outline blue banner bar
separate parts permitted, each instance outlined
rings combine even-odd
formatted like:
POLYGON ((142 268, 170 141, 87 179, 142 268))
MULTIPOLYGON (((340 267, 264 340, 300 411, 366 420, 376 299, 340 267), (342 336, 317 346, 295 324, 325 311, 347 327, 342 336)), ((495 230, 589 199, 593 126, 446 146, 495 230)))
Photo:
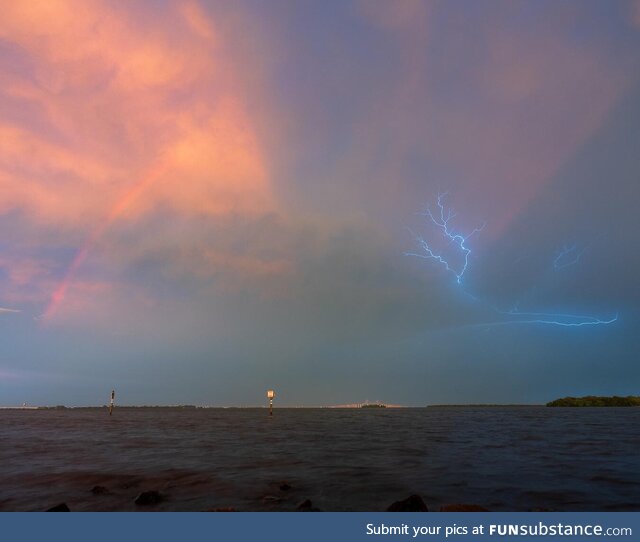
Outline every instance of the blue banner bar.
POLYGON ((640 540, 640 512, 547 513, 360 513, 246 513, 82 513, 60 514, 36 513, 0 513, 0 527, 3 540, 16 542, 62 540, 66 542, 109 542, 140 541, 165 542, 212 541, 220 540, 274 542, 380 541, 399 540, 469 542, 491 540, 554 540, 581 541, 614 538, 629 542, 640 540))

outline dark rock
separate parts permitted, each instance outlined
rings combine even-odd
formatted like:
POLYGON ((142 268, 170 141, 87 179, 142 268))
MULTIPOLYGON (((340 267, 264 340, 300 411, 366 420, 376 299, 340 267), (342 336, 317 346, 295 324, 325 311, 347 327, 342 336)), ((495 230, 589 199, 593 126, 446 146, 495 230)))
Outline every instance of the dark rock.
POLYGON ((136 505, 144 506, 155 505, 160 503, 165 500, 164 496, 159 492, 155 490, 146 491, 139 494, 134 501, 136 505))
POLYGON ((65 504, 64 502, 57 505, 46 510, 48 512, 70 512, 70 510, 66 503, 65 504))
POLYGON ((290 485, 285 481, 280 484, 279 489, 282 491, 287 491, 291 489, 291 485, 290 485))
POLYGON ((418 495, 410 495, 407 499, 400 501, 395 502, 387 508, 387 512, 428 512, 428 509, 422 498, 418 495))
POLYGON ((428 512, 429 510, 427 506, 419 495, 411 495, 402 501, 397 501, 387 508, 387 512, 428 512))
POLYGON ((301 502, 297 505, 296 510, 302 512, 321 512, 322 510, 313 506, 312 501, 309 499, 305 499, 305 500, 301 502))
POLYGON ((105 487, 104 486, 96 485, 91 490, 91 492, 95 495, 101 495, 108 494, 109 490, 105 487))
POLYGON ((490 510, 475 504, 461 504, 458 503, 454 504, 445 504, 440 507, 440 512, 486 512, 490 510))
POLYGON ((235 508, 231 507, 223 507, 219 508, 210 508, 204 511, 209 512, 234 512, 238 511, 235 508))
POLYGON ((265 503, 277 503, 281 502, 282 499, 279 497, 271 495, 266 495, 262 497, 262 501, 265 503))

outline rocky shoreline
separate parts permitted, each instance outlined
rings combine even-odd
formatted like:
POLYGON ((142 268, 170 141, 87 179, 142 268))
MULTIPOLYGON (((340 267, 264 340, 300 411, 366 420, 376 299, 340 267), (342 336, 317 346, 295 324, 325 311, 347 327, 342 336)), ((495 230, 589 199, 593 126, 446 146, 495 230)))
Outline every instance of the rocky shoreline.
MULTIPOLYGON (((374 511, 393 512, 427 512, 431 511, 448 512, 489 512, 490 510, 480 505, 471 503, 447 503, 429 508, 420 495, 412 494, 406 498, 392 503, 385 509, 374 511)), ((265 494, 261 499, 262 504, 271 505, 270 511, 321 512, 325 510, 315 507, 313 503, 308 497, 297 502, 288 499, 286 493, 293 489, 289 482, 284 481, 279 484, 279 492, 275 494, 265 494), (276 509, 275 505, 279 505, 276 509)), ((157 506, 163 503, 171 502, 171 495, 157 489, 150 489, 138 493, 133 500, 137 511, 171 511, 167 509, 159 510, 157 506)), ((264 508, 243 510, 233 506, 219 506, 198 510, 204 512, 230 512, 253 511, 264 511, 264 508)), ((113 494, 106 486, 95 485, 87 492, 96 497, 113 494)), ((75 511, 65 502, 61 502, 45 510, 47 512, 68 512, 75 511)), ((549 509, 535 509, 529 511, 552 511, 549 509)))

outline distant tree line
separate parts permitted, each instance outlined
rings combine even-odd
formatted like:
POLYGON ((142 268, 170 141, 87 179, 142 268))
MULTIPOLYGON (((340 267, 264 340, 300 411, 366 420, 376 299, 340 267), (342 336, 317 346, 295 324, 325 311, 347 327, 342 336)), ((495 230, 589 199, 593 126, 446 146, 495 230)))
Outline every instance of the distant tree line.
POLYGON ((583 397, 566 397, 554 400, 545 405, 549 407, 627 407, 640 406, 640 396, 613 396, 609 397, 603 396, 585 396, 583 397))

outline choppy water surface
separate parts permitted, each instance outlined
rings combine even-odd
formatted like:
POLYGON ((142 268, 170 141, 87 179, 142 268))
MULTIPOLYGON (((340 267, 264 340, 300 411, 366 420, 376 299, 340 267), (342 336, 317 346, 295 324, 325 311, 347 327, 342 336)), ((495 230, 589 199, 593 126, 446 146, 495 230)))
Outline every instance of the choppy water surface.
POLYGON ((388 409, 277 409, 270 419, 264 409, 117 409, 111 418, 101 409, 50 411, 0 411, 0 510, 42 510, 63 501, 73 510, 135 510, 134 498, 142 491, 156 489, 168 497, 153 510, 202 510, 231 507, 240 510, 293 510, 300 501, 311 498, 314 507, 330 511, 352 510, 376 511, 417 492, 433 511, 445 503, 476 503, 492 510, 640 510, 640 408, 563 409, 538 407, 464 408, 388 409), (95 495, 90 490, 97 485, 104 486, 109 493, 95 495), (279 489, 285 480, 292 489, 279 489))

